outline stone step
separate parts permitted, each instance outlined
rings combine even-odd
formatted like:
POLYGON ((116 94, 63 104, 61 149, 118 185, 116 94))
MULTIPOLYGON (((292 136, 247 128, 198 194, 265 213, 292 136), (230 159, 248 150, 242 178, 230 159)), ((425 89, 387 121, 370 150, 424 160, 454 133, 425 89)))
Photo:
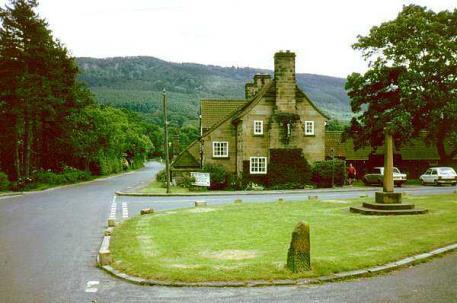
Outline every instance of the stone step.
POLYGON ((414 209, 415 205, 414 204, 398 203, 387 204, 381 203, 376 203, 364 202, 363 205, 364 208, 374 209, 385 210, 393 210, 410 209, 414 209))
POLYGON ((362 206, 360 207, 351 207, 350 210, 351 212, 364 214, 367 215, 409 215, 424 214, 428 212, 428 210, 426 209, 417 208, 409 209, 399 209, 389 210, 377 209, 367 208, 362 206))

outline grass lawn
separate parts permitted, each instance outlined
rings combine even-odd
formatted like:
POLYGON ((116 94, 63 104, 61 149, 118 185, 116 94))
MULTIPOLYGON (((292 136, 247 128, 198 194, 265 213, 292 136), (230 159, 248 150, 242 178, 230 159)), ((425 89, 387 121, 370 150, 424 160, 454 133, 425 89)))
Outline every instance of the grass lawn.
MULTIPOLYGON (((161 182, 154 180, 141 190, 141 192, 146 193, 166 193, 166 189, 167 188, 163 187, 162 182, 161 182)), ((174 193, 185 193, 189 192, 189 189, 177 186, 171 186, 171 192, 174 193)))
POLYGON ((413 202, 418 207, 429 208, 430 214, 413 216, 366 216, 349 213, 349 206, 359 204, 365 199, 266 203, 245 203, 214 207, 184 209, 134 217, 126 221, 114 230, 111 247, 114 260, 113 267, 130 274, 146 278, 173 281, 221 281, 294 278, 317 276, 382 264, 449 244, 457 242, 457 194, 448 194, 417 197, 410 196, 403 198, 404 202, 413 202), (311 259, 313 270, 302 274, 293 274, 284 268, 292 231, 299 220, 309 222, 311 231, 311 259))

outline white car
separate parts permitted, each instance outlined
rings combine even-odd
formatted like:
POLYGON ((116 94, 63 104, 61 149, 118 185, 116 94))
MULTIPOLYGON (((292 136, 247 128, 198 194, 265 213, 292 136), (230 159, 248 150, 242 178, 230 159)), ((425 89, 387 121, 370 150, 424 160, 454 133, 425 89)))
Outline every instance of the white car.
POLYGON ((432 167, 434 168, 430 168, 422 175, 421 175, 419 179, 420 179, 423 185, 428 184, 432 184, 439 185, 447 183, 447 184, 451 184, 455 186, 457 183, 457 175, 454 169, 450 167, 432 167))
MULTIPOLYGON (((384 167, 375 167, 362 177, 362 181, 363 181, 365 185, 383 185, 384 173, 384 167)), ((401 187, 403 183, 407 182, 407 175, 402 173, 401 173, 399 169, 395 167, 393 167, 393 175, 394 185, 401 187)))

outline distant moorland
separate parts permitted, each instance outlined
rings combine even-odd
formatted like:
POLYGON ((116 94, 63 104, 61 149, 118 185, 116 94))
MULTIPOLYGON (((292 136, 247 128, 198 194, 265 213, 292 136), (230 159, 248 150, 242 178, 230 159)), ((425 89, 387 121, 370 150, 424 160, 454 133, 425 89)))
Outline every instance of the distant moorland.
MULTIPOLYGON (((161 119, 161 99, 160 95, 163 88, 168 91, 170 120, 177 127, 196 125, 198 114, 198 107, 200 98, 244 98, 244 84, 251 79, 257 73, 272 73, 272 71, 252 68, 225 67, 188 63, 171 63, 152 57, 117 57, 104 59, 88 58, 76 58, 81 72, 79 78, 89 86, 99 103, 126 108, 137 112, 152 113, 152 119, 159 123, 161 119)), ((297 80, 298 84, 316 104, 333 118, 341 120, 349 120, 351 115, 348 97, 344 89, 345 79, 333 77, 309 74, 297 74, 297 80)))

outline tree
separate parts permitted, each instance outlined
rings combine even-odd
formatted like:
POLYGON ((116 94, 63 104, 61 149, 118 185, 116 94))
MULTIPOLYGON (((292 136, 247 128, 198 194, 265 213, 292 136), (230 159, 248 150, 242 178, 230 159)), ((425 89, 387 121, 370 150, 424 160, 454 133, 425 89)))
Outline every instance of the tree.
POLYGON ((14 0, 4 8, 0 8, 0 140, 3 144, 0 148, 0 153, 2 160, 1 166, 17 179, 30 177, 33 168, 54 168, 65 155, 60 152, 64 150, 60 144, 59 138, 66 128, 65 119, 71 112, 90 103, 91 99, 83 87, 76 82, 78 69, 74 59, 70 57, 67 50, 58 40, 54 39, 44 19, 40 18, 34 10, 39 3, 35 0, 14 0))
POLYGON ((436 145, 441 161, 446 162, 457 155, 457 74, 457 10, 436 13, 424 7, 413 5, 404 6, 396 19, 381 24, 372 28, 367 36, 359 36, 353 48, 361 51, 365 60, 369 62, 369 70, 364 74, 354 73, 347 77, 346 89, 351 100, 352 111, 358 115, 351 120, 351 126, 345 131, 345 137, 353 137, 356 149, 368 144, 375 148, 383 144, 383 128, 387 122, 392 122, 396 129, 394 136, 397 147, 413 138, 424 134, 427 143, 436 145))

